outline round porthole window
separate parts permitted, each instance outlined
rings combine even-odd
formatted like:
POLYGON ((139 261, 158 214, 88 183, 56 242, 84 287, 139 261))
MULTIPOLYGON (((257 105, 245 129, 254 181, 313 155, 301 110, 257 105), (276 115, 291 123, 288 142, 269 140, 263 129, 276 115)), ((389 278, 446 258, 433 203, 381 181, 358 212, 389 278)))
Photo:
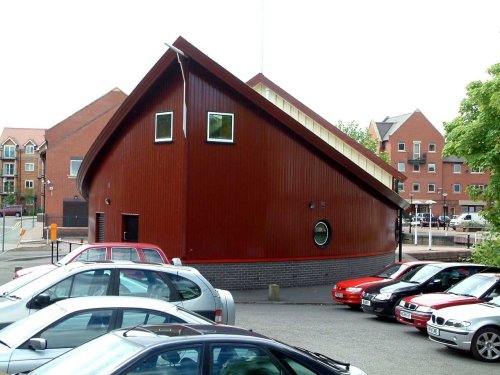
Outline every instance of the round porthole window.
POLYGON ((320 221, 315 224, 314 229, 314 241, 317 246, 321 247, 325 247, 328 243, 330 240, 331 236, 331 232, 330 225, 325 221, 320 221))

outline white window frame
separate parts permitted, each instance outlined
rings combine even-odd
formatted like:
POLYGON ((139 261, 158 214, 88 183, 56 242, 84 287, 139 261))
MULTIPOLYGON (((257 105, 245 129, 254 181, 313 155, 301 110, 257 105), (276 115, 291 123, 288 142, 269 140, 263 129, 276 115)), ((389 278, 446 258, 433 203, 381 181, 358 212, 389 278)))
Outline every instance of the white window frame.
POLYGON ((416 182, 412 184, 412 192, 420 192, 420 183, 416 183, 416 182), (416 186, 416 190, 415 188, 416 186))
POLYGON ((35 147, 32 145, 28 145, 26 146, 25 147, 25 153, 28 154, 34 154, 35 147))
POLYGON ((405 163, 403 162, 398 162, 397 165, 397 170, 401 172, 405 172, 405 163))
POLYGON ((32 180, 25 180, 25 188, 28 189, 34 189, 34 181, 32 180))
POLYGON ((453 184, 453 193, 459 194, 460 192, 461 194, 461 185, 457 183, 455 184, 453 184))
POLYGON ((155 116, 155 142, 169 142, 173 141, 173 129, 174 131, 173 123, 174 119, 172 110, 168 112, 164 112, 156 113, 155 116), (163 116, 166 115, 170 117, 170 136, 168 137, 158 137, 158 120, 159 116, 163 116))
POLYGON ((4 180, 2 186, 2 190, 4 194, 7 193, 15 193, 15 185, 14 180, 4 180), (11 186, 12 188, 12 190, 8 189, 8 188, 6 189, 7 186, 11 186))
POLYGON ((25 171, 29 172, 33 172, 35 170, 34 166, 34 163, 25 163, 25 171))
POLYGON ((232 113, 216 112, 208 112, 207 119, 207 142, 224 143, 234 143, 234 114, 232 113), (229 116, 231 117, 231 137, 230 139, 218 138, 214 138, 210 137, 210 119, 212 115, 229 116))
POLYGON ((416 173, 420 173, 421 171, 420 164, 416 163, 417 164, 413 164, 413 172, 416 173))
POLYGON ((400 141, 399 143, 398 141, 398 152, 405 152, 406 150, 405 142, 404 141, 400 141), (401 147, 402 145, 402 149, 401 147))
POLYGON ((69 177, 76 177, 79 169, 83 160, 81 159, 83 158, 71 158, 70 163, 69 177), (76 174, 75 171, 75 167, 76 169, 76 174), (76 166, 77 163, 77 168, 76 166))
POLYGON ((456 174, 460 174, 461 172, 461 164, 459 164, 455 163, 454 165, 453 163, 453 173, 456 174))
POLYGON ((399 192, 403 192, 405 191, 405 187, 403 186, 405 186, 403 182, 398 182, 398 190, 399 192))
POLYGON ((436 188, 434 183, 429 183, 428 186, 428 192, 430 193, 434 193, 436 192, 436 188))
POLYGON ((421 157, 421 142, 419 141, 414 141, 413 144, 413 159, 420 159, 421 157))
POLYGON ((471 168, 471 174, 484 174, 484 172, 482 168, 471 168))
POLYGON ((429 143, 429 148, 428 152, 432 153, 436 153, 437 148, 436 143, 432 142, 429 143), (432 151, 431 146, 433 146, 433 150, 432 151))
POLYGON ((429 163, 428 166, 428 173, 436 173, 436 164, 434 163, 429 163))
POLYGON ((3 175, 6 176, 15 176, 16 172, 15 163, 4 163, 3 166, 3 175), (11 171, 8 169, 12 169, 11 171))

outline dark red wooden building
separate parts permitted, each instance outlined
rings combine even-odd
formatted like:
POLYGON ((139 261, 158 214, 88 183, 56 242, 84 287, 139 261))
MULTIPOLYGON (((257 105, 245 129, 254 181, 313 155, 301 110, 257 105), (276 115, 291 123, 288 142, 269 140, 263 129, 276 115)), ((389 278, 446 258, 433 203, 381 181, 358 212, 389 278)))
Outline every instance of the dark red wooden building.
POLYGON ((399 195, 268 100, 180 37, 148 73, 113 116, 84 158, 78 176, 78 187, 89 204, 89 241, 138 241, 156 243, 164 249, 169 257, 181 257, 184 263, 195 266, 216 286, 236 289, 262 287, 274 282, 283 286, 321 284, 374 270, 394 260, 396 223, 400 211, 408 205, 399 195))

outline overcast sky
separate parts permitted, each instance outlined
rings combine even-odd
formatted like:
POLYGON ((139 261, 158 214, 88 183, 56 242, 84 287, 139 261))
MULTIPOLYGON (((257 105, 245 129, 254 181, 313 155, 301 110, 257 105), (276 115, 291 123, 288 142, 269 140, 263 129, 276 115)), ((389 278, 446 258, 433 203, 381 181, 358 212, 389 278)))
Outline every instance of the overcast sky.
POLYGON ((260 72, 332 123, 355 121, 365 128, 372 119, 382 121, 385 117, 409 113, 418 108, 441 131, 443 121, 451 121, 458 113, 460 101, 465 97, 465 86, 471 81, 489 79, 486 70, 493 64, 500 63, 500 0, 175 0, 1 0, 0 8, 0 127, 27 127, 50 128, 116 87, 129 94, 168 48, 164 43, 172 44, 179 35, 245 82, 260 72))

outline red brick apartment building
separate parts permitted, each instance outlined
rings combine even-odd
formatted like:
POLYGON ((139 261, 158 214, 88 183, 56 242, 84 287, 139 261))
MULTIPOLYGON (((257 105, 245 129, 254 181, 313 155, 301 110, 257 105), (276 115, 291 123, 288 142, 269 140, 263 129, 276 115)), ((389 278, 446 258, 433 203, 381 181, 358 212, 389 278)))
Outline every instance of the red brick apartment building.
POLYGON ((453 215, 465 212, 476 212, 483 209, 485 202, 473 201, 466 191, 468 186, 483 188, 488 184, 490 174, 479 171, 474 171, 465 164, 463 159, 455 157, 441 157, 445 141, 443 136, 418 109, 411 113, 387 118, 380 122, 371 121, 369 131, 380 143, 380 150, 388 152, 393 166, 408 177, 407 181, 399 183, 398 188, 400 195, 412 204, 407 213, 428 212, 431 208, 434 215, 453 215), (430 201, 436 202, 430 206, 430 201))
POLYGON ((42 153, 42 159, 45 165, 45 172, 42 176, 42 195, 46 198, 44 205, 46 215, 45 224, 49 225, 53 223, 65 227, 88 227, 88 204, 81 196, 76 186, 76 177, 81 163, 91 145, 109 120, 125 99, 128 96, 119 89, 115 88, 45 132, 47 147, 46 151, 42 153))
POLYGON ((40 206, 41 182, 40 183, 43 168, 40 159, 40 154, 46 147, 44 135, 46 129, 26 128, 17 128, 5 127, 0 137, 1 163, 1 174, 2 182, 0 194, 2 207, 6 203, 24 204, 26 208, 31 208, 35 205, 40 206))

